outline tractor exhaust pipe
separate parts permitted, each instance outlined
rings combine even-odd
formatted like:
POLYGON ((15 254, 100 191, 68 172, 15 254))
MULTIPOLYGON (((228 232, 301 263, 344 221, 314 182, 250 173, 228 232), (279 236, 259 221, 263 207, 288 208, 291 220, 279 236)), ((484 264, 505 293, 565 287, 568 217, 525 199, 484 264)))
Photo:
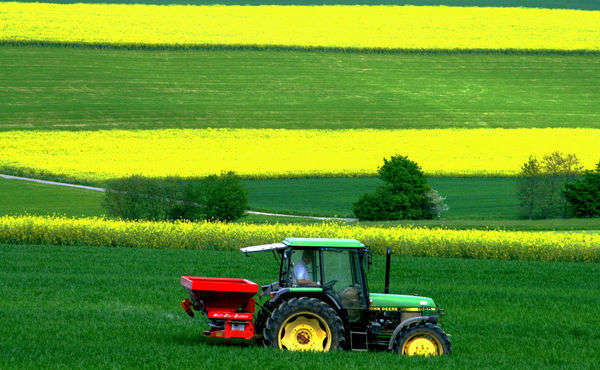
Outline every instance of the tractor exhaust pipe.
POLYGON ((391 249, 392 248, 388 247, 386 253, 386 262, 385 279, 384 292, 385 294, 389 294, 389 287, 390 271, 391 253, 391 249))

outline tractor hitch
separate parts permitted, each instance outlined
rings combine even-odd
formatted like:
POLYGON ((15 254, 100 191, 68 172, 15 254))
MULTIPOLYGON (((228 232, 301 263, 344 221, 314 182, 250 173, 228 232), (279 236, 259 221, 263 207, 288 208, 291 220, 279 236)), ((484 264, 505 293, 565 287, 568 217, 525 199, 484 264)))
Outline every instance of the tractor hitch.
POLYGON ((186 298, 187 299, 182 300, 181 305, 186 313, 191 317, 193 318, 195 315, 192 309, 193 305, 193 304, 190 300, 186 298))

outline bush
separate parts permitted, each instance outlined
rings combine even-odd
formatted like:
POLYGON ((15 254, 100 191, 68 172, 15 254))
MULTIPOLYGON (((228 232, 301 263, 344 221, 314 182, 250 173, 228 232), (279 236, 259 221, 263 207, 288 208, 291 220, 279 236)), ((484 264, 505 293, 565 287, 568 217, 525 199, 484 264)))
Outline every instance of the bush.
POLYGON ((108 182, 103 205, 109 216, 117 217, 128 220, 163 220, 167 219, 170 212, 171 206, 170 202, 166 200, 165 196, 168 192, 163 184, 154 180, 149 179, 142 176, 135 175, 129 177, 110 181, 108 182))
POLYGON ((133 176, 109 182, 103 204, 109 216, 132 220, 188 220, 233 221, 243 216, 248 204, 248 198, 247 193, 240 179, 232 171, 219 176, 213 175, 199 181, 185 181, 181 179, 168 179, 164 180, 150 179, 139 176, 133 176))
POLYGON ((406 213, 410 208, 410 203, 408 197, 404 194, 392 192, 390 188, 382 186, 373 193, 363 194, 354 205, 353 209, 356 216, 361 219, 374 221, 400 219, 405 218, 406 213))
POLYGON ((436 210, 442 211, 444 209, 443 198, 439 197, 435 199, 423 173, 417 164, 404 156, 399 155, 384 160, 384 165, 378 169, 379 178, 386 183, 377 189, 375 193, 362 195, 353 206, 353 212, 359 219, 370 220, 420 219, 430 219, 436 214, 436 210), (437 206, 432 202, 438 202, 437 206))
POLYGON ((239 177, 232 172, 229 172, 220 176, 208 176, 203 182, 201 188, 189 189, 188 195, 198 196, 198 202, 200 205, 198 212, 202 215, 204 219, 212 221, 232 221, 242 217, 245 211, 248 207, 248 194, 239 177))
POLYGON ((439 218, 443 212, 447 212, 449 209, 448 205, 445 202, 446 197, 442 197, 436 190, 432 189, 426 193, 427 200, 430 207, 430 211, 434 218, 439 218))
POLYGON ((573 210, 576 217, 600 217, 600 161, 595 170, 586 172, 582 178, 571 183, 565 184, 564 196, 573 210))

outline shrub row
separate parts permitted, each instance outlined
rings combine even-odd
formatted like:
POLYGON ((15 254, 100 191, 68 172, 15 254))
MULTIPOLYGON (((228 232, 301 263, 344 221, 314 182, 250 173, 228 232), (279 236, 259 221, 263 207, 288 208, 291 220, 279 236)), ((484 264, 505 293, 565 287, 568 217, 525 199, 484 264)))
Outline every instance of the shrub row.
POLYGON ((171 220, 189 220, 231 221, 241 218, 248 207, 248 193, 240 179, 234 172, 229 172, 218 175, 211 175, 197 181, 193 181, 180 178, 172 178, 165 180, 144 177, 137 175, 112 180, 107 183, 103 205, 109 216, 127 220, 148 220, 152 221, 171 220))
POLYGON ((139 222, 106 220, 93 218, 77 219, 29 216, 18 217, 4 216, 0 218, 0 243, 14 244, 71 245, 191 249, 237 249, 248 245, 270 243, 282 240, 286 237, 327 237, 359 239, 377 253, 383 253, 389 245, 396 255, 514 260, 562 261, 584 262, 600 262, 600 235, 580 233, 529 232, 430 229, 420 228, 387 228, 352 226, 329 223, 318 225, 284 224, 261 225, 243 224, 172 222, 139 222))

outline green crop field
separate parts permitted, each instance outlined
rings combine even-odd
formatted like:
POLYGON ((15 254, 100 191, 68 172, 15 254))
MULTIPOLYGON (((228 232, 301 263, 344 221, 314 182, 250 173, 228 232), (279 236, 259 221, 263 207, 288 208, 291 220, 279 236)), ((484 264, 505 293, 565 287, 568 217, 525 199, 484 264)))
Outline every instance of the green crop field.
POLYGON ((1 69, 0 86, 0 130, 37 129, 82 130, 86 129, 195 128, 211 127, 332 129, 349 128, 384 128, 581 127, 596 128, 600 127, 600 73, 600 58, 594 55, 476 54, 376 54, 329 52, 235 50, 130 50, 58 47, 26 47, 0 46, 1 69))
POLYGON ((101 205, 103 194, 93 191, 71 188, 61 187, 45 184, 40 184, 14 180, 7 180, 0 177, 0 214, 5 215, 21 215, 25 214, 34 215, 60 215, 72 217, 79 217, 84 216, 89 217, 100 216, 105 213, 101 205))
MULTIPOLYGON (((453 355, 441 358, 401 358, 386 352, 291 353, 236 344, 228 345, 205 341, 200 335, 204 327, 200 319, 190 319, 178 304, 186 295, 179 283, 179 275, 245 277, 263 285, 276 279, 278 265, 270 254, 254 255, 250 258, 236 252, 2 245, 0 249, 0 317, 4 318, 0 331, 0 368, 172 367, 245 368, 285 368, 294 364, 294 368, 458 368, 491 367, 536 368, 544 367, 593 368, 600 360, 600 335, 597 329, 600 324, 600 265, 588 263, 541 263, 422 258, 392 258, 391 293, 417 293, 433 297, 447 312, 444 322, 446 330, 452 335, 453 355)), ((377 292, 383 289, 383 258, 375 255, 373 267, 369 273, 370 291, 377 292)))
MULTIPOLYGON (((435 220, 422 220, 412 221, 408 220, 375 222, 360 222, 359 224, 363 226, 370 227, 374 226, 381 227, 412 226, 416 227, 464 230, 476 229, 481 230, 500 230, 523 231, 568 231, 594 233, 600 232, 600 219, 596 218, 571 218, 549 219, 534 220, 524 219, 513 220, 503 219, 498 220, 492 219, 482 219, 478 220, 466 219, 442 219, 435 220)), ((260 223, 257 219, 254 223, 260 223)))
MULTIPOLYGON (((457 199, 452 203, 455 214, 450 213, 438 220, 374 222, 360 222, 361 227, 378 226, 391 227, 408 225, 431 228, 438 227, 453 229, 494 229, 534 231, 538 230, 600 230, 600 219, 572 219, 520 220, 501 217, 503 209, 514 212, 514 208, 507 208, 506 203, 515 202, 514 195, 510 197, 507 190, 505 198, 494 198, 500 189, 511 189, 515 180, 507 178, 434 178, 429 180, 436 188, 443 189, 450 200, 457 199), (463 196, 466 188, 471 197, 463 196), (447 191, 453 189, 451 185, 455 185, 454 193, 447 191)), ((336 215, 340 209, 344 209, 343 201, 352 202, 354 193, 369 192, 378 183, 372 178, 295 179, 245 180, 250 192, 251 209, 293 214, 336 215)), ((67 188, 53 185, 28 183, 23 181, 0 179, 0 215, 57 215, 73 217, 87 217, 102 216, 105 212, 101 205, 103 194, 88 190, 67 188)), ((239 221, 249 223, 320 223, 323 221, 298 218, 255 215, 247 215, 239 221)))
MULTIPOLYGON (((380 182, 377 178, 367 177, 357 178, 313 178, 245 180, 250 193, 250 203, 252 208, 265 210, 278 211, 283 213, 325 215, 332 216, 352 216, 352 205, 362 193, 373 192, 380 182)), ((466 177, 462 178, 432 177, 427 180, 441 195, 447 197, 446 202, 451 209, 442 216, 449 219, 513 219, 518 217, 518 200, 516 190, 516 178, 498 177, 466 177)))
MULTIPOLYGON (((250 208, 254 210, 304 215, 352 217, 352 203, 356 201, 361 194, 373 191, 380 184, 377 178, 309 178, 285 179, 243 180, 249 192, 250 208)), ((429 178, 430 184, 442 194, 451 210, 444 215, 444 219, 513 219, 517 217, 518 200, 515 191, 515 179, 486 177, 478 178, 436 178, 429 178)), ((69 216, 97 216, 104 213, 100 205, 104 194, 93 191, 42 184, 37 184, 21 181, 0 179, 0 196, 7 200, 0 205, 0 211, 4 214, 21 214, 26 213, 38 215, 57 213, 69 216)))
MULTIPOLYGON (((343 224, 354 224, 365 227, 404 227, 437 228, 459 230, 496 230, 519 231, 545 231, 554 232, 567 231, 589 233, 600 233, 600 219, 596 218, 577 218, 530 220, 485 219, 477 220, 468 219, 464 220, 460 219, 442 219, 432 220, 406 220, 375 222, 372 221, 348 222, 337 221, 343 224)), ((267 216, 259 215, 246 215, 241 221, 246 223, 259 224, 267 224, 278 223, 287 224, 291 223, 310 224, 320 224, 324 221, 300 218, 267 216)))
POLYGON ((45 2, 69 4, 70 3, 129 3, 152 4, 162 5, 169 4, 189 4, 200 5, 213 4, 236 5, 337 5, 341 4, 374 5, 435 5, 458 6, 529 7, 592 10, 600 10, 600 5, 597 1, 591 0, 135 0, 131 1, 123 0, 23 0, 20 2, 45 2))

